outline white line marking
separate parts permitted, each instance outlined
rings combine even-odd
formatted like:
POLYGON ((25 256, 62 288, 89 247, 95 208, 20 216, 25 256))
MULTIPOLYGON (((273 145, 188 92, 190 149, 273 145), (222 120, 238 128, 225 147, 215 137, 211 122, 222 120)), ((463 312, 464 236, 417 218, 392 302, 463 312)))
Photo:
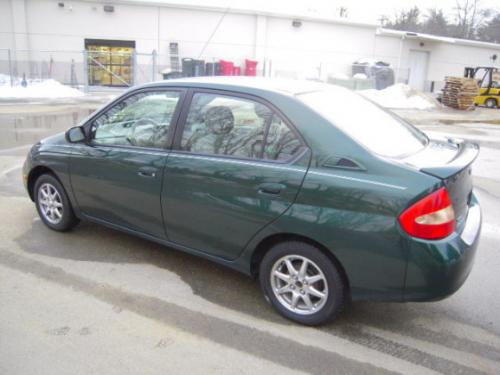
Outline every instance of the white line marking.
POLYGON ((17 169, 21 169, 23 166, 23 164, 21 163, 0 172, 0 178, 2 178, 4 177, 11 172, 17 170, 17 169))
POLYGON ((6 154, 13 151, 17 151, 25 149, 28 150, 33 146, 31 144, 27 144, 29 145, 17 146, 12 148, 2 149, 0 150, 0 154, 6 154))

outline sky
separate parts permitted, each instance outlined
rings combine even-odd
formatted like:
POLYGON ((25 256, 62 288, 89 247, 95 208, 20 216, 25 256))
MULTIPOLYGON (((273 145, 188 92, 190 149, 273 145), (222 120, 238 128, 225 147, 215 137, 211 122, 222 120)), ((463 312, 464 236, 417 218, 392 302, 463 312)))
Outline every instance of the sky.
MULTIPOLYGON (((392 17, 399 10, 410 8, 416 5, 422 10, 433 8, 442 8, 445 14, 449 17, 451 22, 453 20, 454 8, 456 5, 456 0, 378 0, 374 1, 366 0, 327 1, 321 0, 314 1, 309 1, 310 5, 315 3, 325 5, 337 3, 343 3, 349 10, 349 17, 355 19, 372 22, 377 22, 382 14, 392 17)), ((480 0, 479 4, 482 7, 495 9, 500 13, 500 0, 480 0)))
MULTIPOLYGON (((348 8, 348 18, 354 21, 377 23, 382 15, 393 17, 396 12, 400 10, 409 8, 416 5, 424 11, 429 8, 442 8, 445 13, 449 17, 449 21, 454 21, 453 16, 456 0, 134 0, 150 3, 173 3, 191 5, 213 5, 222 8, 227 8, 230 4, 232 8, 265 10, 278 13, 291 13, 313 15, 332 17, 336 14, 338 9, 343 6, 348 8)), ((480 4, 486 8, 493 8, 500 13, 500 0, 479 0, 480 4)))

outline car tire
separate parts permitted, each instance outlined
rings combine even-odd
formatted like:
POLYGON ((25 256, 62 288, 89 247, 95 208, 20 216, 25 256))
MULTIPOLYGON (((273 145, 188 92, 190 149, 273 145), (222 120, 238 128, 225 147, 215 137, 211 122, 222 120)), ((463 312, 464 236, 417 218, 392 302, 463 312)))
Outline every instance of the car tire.
POLYGON ((34 187, 34 197, 37 210, 40 217, 46 226, 53 230, 63 232, 71 229, 80 222, 75 215, 65 190, 57 178, 50 174, 43 174, 37 178, 34 187))
POLYGON ((498 103, 497 104, 497 100, 493 98, 488 98, 485 102, 485 106, 488 108, 496 108, 498 103))
POLYGON ((300 323, 311 326, 324 324, 335 319, 342 310, 346 296, 345 283, 339 270, 332 260, 317 248, 307 243, 296 241, 287 241, 274 246, 266 253, 259 266, 259 280, 265 297, 277 311, 287 318, 300 323), (301 268, 306 261, 305 271, 301 268), (293 272, 289 267, 290 263, 293 268, 293 272))

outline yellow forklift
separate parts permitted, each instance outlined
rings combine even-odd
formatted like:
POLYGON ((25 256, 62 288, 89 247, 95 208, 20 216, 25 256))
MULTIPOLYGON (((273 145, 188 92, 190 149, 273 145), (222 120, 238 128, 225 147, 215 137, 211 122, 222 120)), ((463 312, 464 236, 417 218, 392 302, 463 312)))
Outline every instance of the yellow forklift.
POLYGON ((485 106, 489 108, 500 108, 500 72, 498 68, 490 67, 466 67, 464 73, 464 77, 476 79, 480 88, 479 95, 475 97, 474 101, 475 105, 485 106))

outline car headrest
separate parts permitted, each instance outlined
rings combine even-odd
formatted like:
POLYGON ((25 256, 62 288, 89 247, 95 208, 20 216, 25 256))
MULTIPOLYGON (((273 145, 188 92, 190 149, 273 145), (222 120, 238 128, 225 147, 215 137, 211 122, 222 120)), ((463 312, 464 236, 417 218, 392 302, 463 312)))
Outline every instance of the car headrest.
POLYGON ((205 124, 209 130, 215 134, 221 135, 222 134, 228 134, 233 129, 234 125, 234 116, 230 108, 225 106, 218 106, 209 108, 204 114, 205 124))
POLYGON ((255 103, 254 109, 255 113, 257 116, 265 121, 267 121, 272 115, 272 113, 270 109, 264 105, 263 105, 259 103, 255 103))

